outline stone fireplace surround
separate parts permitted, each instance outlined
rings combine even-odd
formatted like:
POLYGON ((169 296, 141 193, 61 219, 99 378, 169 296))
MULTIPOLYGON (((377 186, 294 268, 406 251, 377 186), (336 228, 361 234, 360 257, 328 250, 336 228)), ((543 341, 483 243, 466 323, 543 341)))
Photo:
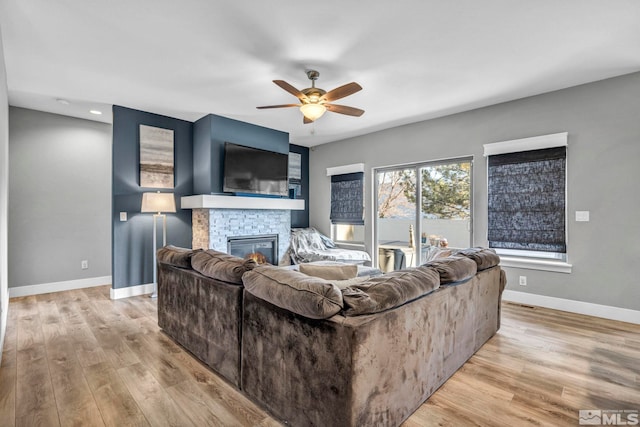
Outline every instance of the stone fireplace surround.
POLYGON ((227 253, 227 238, 275 234, 278 238, 278 264, 285 265, 290 264, 287 254, 290 241, 291 217, 290 210, 304 210, 304 200, 279 199, 271 198, 207 195, 181 197, 181 207, 185 209, 192 209, 192 249, 212 249, 227 253))

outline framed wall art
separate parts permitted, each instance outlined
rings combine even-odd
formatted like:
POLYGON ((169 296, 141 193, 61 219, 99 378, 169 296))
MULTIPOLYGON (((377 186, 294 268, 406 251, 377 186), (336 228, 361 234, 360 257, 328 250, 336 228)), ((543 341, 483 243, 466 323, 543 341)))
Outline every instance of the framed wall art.
POLYGON ((174 130, 160 128, 144 125, 140 125, 140 186, 148 188, 174 188, 174 130))

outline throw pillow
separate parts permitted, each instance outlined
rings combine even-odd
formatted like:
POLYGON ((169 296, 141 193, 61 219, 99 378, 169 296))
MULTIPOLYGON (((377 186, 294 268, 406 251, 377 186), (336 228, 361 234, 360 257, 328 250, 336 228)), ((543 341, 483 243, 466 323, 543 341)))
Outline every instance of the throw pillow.
POLYGON ((358 272, 357 265, 353 264, 325 265, 319 265, 304 263, 299 266, 299 272, 312 276, 322 278, 328 280, 344 280, 354 278, 357 276, 358 272))
POLYGON ((258 266, 255 260, 251 259, 244 259, 221 252, 213 250, 207 250, 194 255, 191 261, 193 269, 208 277, 222 281, 242 285, 242 277, 245 272, 249 271, 258 266))
POLYGON ((314 319, 321 319, 328 318, 338 313, 343 307, 342 295, 339 289, 331 282, 320 278, 312 277, 294 270, 286 269, 270 266, 260 266, 244 274, 243 280, 246 291, 274 305, 300 315, 314 319))

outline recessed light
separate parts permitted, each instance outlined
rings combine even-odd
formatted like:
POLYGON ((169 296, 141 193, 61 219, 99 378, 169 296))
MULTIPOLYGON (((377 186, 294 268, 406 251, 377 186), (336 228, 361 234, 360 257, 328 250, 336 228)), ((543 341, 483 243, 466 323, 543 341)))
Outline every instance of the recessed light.
POLYGON ((71 103, 67 100, 62 98, 57 98, 56 101, 61 104, 64 105, 68 105, 71 103))
POLYGON ((97 115, 101 115, 102 113, 101 111, 97 110, 90 110, 89 112, 92 114, 97 115))

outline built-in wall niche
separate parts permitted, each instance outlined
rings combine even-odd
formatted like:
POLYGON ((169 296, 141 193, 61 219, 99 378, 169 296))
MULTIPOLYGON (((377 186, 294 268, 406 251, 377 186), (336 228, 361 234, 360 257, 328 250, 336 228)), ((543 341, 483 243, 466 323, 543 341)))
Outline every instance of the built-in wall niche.
POLYGON ((303 198, 302 187, 302 154, 300 153, 290 151, 288 161, 288 177, 289 197, 293 199, 303 198))
POLYGON ((289 188, 294 190, 293 197, 297 200, 304 200, 305 205, 303 210, 291 210, 291 226, 295 228, 302 228, 309 227, 309 148, 292 144, 289 146, 290 158, 289 188), (292 163, 291 158, 292 153, 296 155, 292 163), (298 160, 300 165, 298 170, 298 160), (290 169, 293 165, 293 170, 290 169))

